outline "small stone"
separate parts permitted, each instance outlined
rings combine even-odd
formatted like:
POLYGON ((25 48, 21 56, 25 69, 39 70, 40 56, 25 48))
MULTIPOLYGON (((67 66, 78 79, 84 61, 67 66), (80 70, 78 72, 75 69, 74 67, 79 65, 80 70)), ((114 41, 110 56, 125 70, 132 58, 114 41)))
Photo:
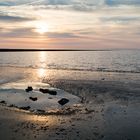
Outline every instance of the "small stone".
POLYGON ((40 88, 39 91, 43 93, 47 93, 51 95, 57 95, 57 92, 53 90, 45 89, 40 88))
POLYGON ((62 132, 66 130, 65 129, 63 128, 58 131, 62 132))
POLYGON ((42 110, 38 109, 37 112, 40 113, 45 113, 45 110, 42 110))
POLYGON ((27 92, 29 92, 33 90, 34 89, 30 86, 28 86, 27 89, 24 90, 27 92))
POLYGON ((7 103, 3 100, 1 101, 0 102, 0 103, 5 104, 7 103))
POLYGON ((63 98, 57 102, 61 105, 64 105, 69 102, 69 100, 65 98, 63 98))
POLYGON ((31 109, 30 108, 30 106, 26 106, 28 107, 20 107, 20 109, 27 110, 31 109))
POLYGON ((56 132, 57 135, 60 135, 60 133, 56 132))
POLYGON ((100 79, 104 81, 106 79, 104 78, 100 79))
POLYGON ((29 97, 29 99, 33 101, 37 101, 37 97, 29 97))

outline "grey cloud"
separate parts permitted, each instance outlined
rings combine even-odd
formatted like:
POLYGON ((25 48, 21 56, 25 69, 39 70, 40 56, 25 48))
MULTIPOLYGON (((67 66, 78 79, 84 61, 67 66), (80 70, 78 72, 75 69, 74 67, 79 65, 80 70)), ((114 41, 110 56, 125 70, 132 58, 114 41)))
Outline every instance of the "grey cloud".
POLYGON ((79 7, 83 7, 82 8, 83 11, 85 9, 83 8, 84 6, 86 10, 89 6, 91 10, 93 6, 93 10, 95 6, 96 7, 99 7, 101 5, 116 6, 121 5, 140 5, 140 0, 21 0, 23 1, 19 0, 2 0, 1 2, 0 0, 0 5, 3 6, 7 6, 24 5, 47 5, 45 6, 51 5, 55 6, 58 5, 56 6, 64 5, 76 7, 75 9, 79 10, 79 9, 82 10, 79 7))
POLYGON ((28 37, 26 36, 30 37, 28 36, 33 36, 34 33, 32 32, 32 28, 25 28, 11 29, 6 29, 0 28, 0 32, 1 30, 0 35, 0 36, 5 37, 17 37, 15 38, 20 37, 28 37), (6 30, 6 32, 2 32, 5 31, 6 30))
POLYGON ((51 33, 46 33, 46 35, 50 38, 78 38, 78 36, 73 33, 61 33, 51 32, 53 33, 49 32, 51 33))
POLYGON ((122 23, 135 22, 133 21, 138 22, 140 21, 140 17, 129 17, 123 16, 125 17, 121 16, 118 16, 120 17, 104 17, 100 18, 101 21, 106 22, 111 22, 122 23))
POLYGON ((105 0, 105 3, 110 6, 114 6, 123 5, 140 5, 140 0, 105 0))
POLYGON ((17 22, 26 21, 35 20, 33 18, 29 18, 16 16, 2 15, 0 15, 0 21, 4 21, 17 22))
MULTIPOLYGON (((21 37, 28 37, 26 38, 31 37, 38 37, 39 35, 39 33, 35 32, 34 33, 34 28, 26 28, 10 29, 6 29, 0 28, 0 36, 3 37, 16 37, 14 38, 21 37), (3 31, 7 30, 6 31, 6 32, 3 31)), ((63 33, 53 32, 48 32, 43 34, 44 38, 46 36, 48 38, 78 38, 79 36, 73 33, 69 33, 67 32, 63 33)))
POLYGON ((37 1, 33 0, 27 0, 29 1, 25 0, 21 1, 17 0, 14 0, 10 1, 4 1, 0 2, 0 5, 14 6, 17 5, 25 5, 40 6, 45 6, 42 8, 51 9, 70 9, 78 11, 89 11, 93 10, 97 7, 103 4, 104 2, 104 0, 85 0, 87 1, 83 0, 35 0, 37 1))
POLYGON ((17 0, 2 0, 1 2, 0 0, 0 5, 3 6, 9 6, 24 5, 66 5, 71 3, 71 1, 69 0, 70 1, 64 0, 21 0, 23 1, 17 0))
POLYGON ((59 9, 72 9, 78 11, 91 11, 95 9, 97 9, 95 8, 103 4, 104 2, 104 0, 93 0, 95 1, 91 0, 85 0, 87 1, 83 0, 68 0, 70 1, 62 0, 48 0, 44 3, 45 2, 41 2, 40 4, 45 4, 46 8, 50 7, 56 9, 56 8, 59 9))

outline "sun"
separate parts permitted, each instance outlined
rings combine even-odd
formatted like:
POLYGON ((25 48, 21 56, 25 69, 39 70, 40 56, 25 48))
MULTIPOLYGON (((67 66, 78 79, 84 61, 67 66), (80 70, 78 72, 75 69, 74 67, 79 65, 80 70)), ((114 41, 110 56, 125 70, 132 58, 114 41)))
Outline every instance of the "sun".
POLYGON ((38 22, 37 24, 36 22, 35 28, 35 32, 40 33, 38 34, 43 34, 49 31, 49 28, 47 23, 43 22, 38 22))

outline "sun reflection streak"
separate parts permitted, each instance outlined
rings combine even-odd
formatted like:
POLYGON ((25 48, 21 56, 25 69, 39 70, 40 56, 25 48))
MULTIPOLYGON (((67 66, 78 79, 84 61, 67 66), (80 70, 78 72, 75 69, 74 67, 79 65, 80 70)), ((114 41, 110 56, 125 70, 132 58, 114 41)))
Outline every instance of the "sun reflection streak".
POLYGON ((45 75, 45 73, 46 69, 45 71, 46 65, 46 53, 42 51, 40 52, 39 53, 39 59, 40 67, 37 72, 39 78, 43 78, 45 75))
POLYGON ((30 114, 26 114, 23 119, 22 117, 21 119, 31 122, 35 124, 41 125, 45 125, 47 122, 47 125, 51 127, 52 126, 54 126, 58 124, 58 117, 54 116, 50 116, 38 115, 30 114))
POLYGON ((38 74, 39 78, 43 78, 45 73, 45 69, 44 68, 40 68, 39 70, 38 68, 38 74))

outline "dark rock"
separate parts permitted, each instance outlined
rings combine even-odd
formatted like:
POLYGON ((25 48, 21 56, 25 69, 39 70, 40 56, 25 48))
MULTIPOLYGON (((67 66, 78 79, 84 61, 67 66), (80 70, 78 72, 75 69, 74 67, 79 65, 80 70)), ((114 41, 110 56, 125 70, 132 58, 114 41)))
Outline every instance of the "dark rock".
POLYGON ((11 104, 7 107, 15 107, 15 105, 11 104))
POLYGON ((97 136, 100 134, 97 132, 93 132, 94 135, 97 136))
POLYGON ((81 97, 81 103, 83 103, 87 100, 86 99, 85 97, 81 97))
POLYGON ((65 98, 63 98, 57 102, 61 105, 64 105, 69 102, 69 100, 65 98))
POLYGON ((61 132, 65 131, 65 129, 63 128, 58 130, 61 132))
POLYGON ((104 135, 101 135, 101 138, 104 138, 104 135))
POLYGON ((33 90, 34 89, 30 86, 28 86, 27 89, 24 90, 27 92, 29 92, 33 90))
POLYGON ((85 108, 86 114, 90 114, 91 113, 96 111, 94 110, 90 110, 87 108, 85 108))
POLYGON ((30 106, 26 106, 28 107, 20 107, 20 109, 27 110, 31 109, 30 108, 30 106))
POLYGON ((1 101, 0 102, 0 103, 5 104, 7 103, 3 100, 1 101))
POLYGON ((37 97, 29 97, 29 99, 33 101, 37 101, 37 97))
POLYGON ((39 91, 43 93, 47 93, 51 95, 57 95, 57 92, 53 90, 45 89, 40 88, 39 91))
POLYGON ((45 113, 45 110, 42 110, 38 109, 37 112, 40 113, 45 113))

